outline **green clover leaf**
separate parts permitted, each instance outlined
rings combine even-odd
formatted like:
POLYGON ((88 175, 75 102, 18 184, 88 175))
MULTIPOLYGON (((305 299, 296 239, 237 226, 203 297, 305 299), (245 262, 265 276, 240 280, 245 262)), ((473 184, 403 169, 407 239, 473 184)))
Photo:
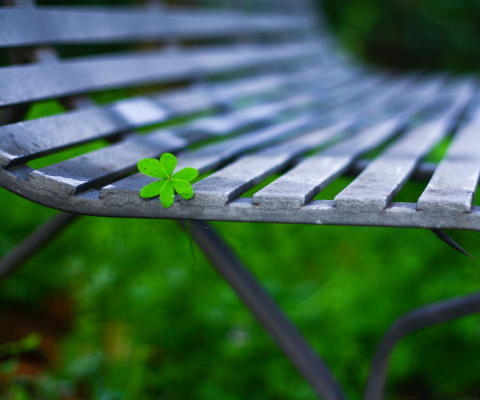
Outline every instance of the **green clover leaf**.
POLYGON ((149 158, 141 160, 138 164, 138 168, 140 172, 146 175, 161 179, 145 186, 140 192, 140 196, 144 198, 149 198, 159 196, 162 204, 165 208, 169 208, 173 204, 175 191, 182 197, 186 199, 191 199, 194 193, 190 181, 194 180, 199 174, 198 170, 194 168, 185 168, 173 174, 175 168, 177 164, 177 159, 173 154, 167 153, 163 153, 159 160, 149 158))

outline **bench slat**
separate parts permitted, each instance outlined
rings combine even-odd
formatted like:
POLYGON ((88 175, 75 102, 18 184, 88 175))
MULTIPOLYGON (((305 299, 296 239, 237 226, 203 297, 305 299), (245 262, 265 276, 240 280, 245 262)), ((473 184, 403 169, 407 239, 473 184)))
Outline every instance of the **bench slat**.
MULTIPOLYGON (((368 119, 368 112, 375 108, 403 90, 410 83, 408 78, 392 86, 389 90, 384 90, 383 96, 374 96, 374 101, 365 94, 358 99, 354 92, 350 92, 351 99, 343 99, 338 102, 344 108, 352 108, 349 114, 345 113, 339 118, 340 122, 334 122, 317 129, 313 132, 301 136, 252 155, 245 156, 234 163, 215 173, 194 185, 195 197, 189 201, 180 200, 187 205, 214 206, 225 205, 256 185, 274 173, 283 169, 297 157, 306 152, 321 146, 335 137, 339 140, 346 134, 346 130, 362 118, 368 119)), ((328 121, 328 111, 335 112, 335 103, 332 108, 323 113, 328 121)))
POLYGON ((353 71, 348 71, 341 66, 335 63, 329 64, 325 63, 319 66, 307 68, 301 68, 294 71, 281 74, 269 74, 247 79, 243 78, 226 84, 225 83, 209 86, 210 96, 220 103, 224 102, 228 104, 234 96, 232 94, 245 96, 252 95, 257 95, 261 92, 266 91, 270 91, 289 90, 287 91, 307 90, 312 84, 319 85, 324 85, 323 89, 327 92, 342 87, 346 88, 351 86, 353 91, 360 83, 371 84, 377 83, 384 79, 386 74, 367 75, 364 71, 357 69, 353 71))
POLYGON ((257 106, 251 109, 235 111, 229 115, 233 122, 228 122, 228 117, 222 115, 203 119, 212 122, 201 126, 197 125, 196 130, 189 127, 184 131, 181 127, 174 133, 165 132, 167 139, 174 138, 171 143, 164 139, 163 130, 146 136, 129 138, 115 145, 33 171, 29 178, 33 180, 49 180, 65 193, 72 195, 102 183, 108 183, 130 171, 134 170, 139 160, 143 158, 158 158, 162 153, 176 151, 192 143, 203 139, 207 136, 220 136, 227 135, 246 127, 268 122, 273 123, 274 119, 288 110, 299 106, 301 99, 290 99, 286 101, 264 105, 263 108, 257 106))
POLYGON ((27 121, 0 127, 0 164, 4 167, 12 167, 76 144, 80 144, 90 140, 105 138, 134 128, 161 122, 170 114, 157 104, 142 98, 136 98, 128 101, 120 102, 110 107, 104 108, 89 108, 50 117, 27 121))
MULTIPOLYGON (((58 188, 62 187, 65 192, 73 194, 102 182, 111 181, 135 168, 136 164, 141 158, 150 157, 157 157, 164 152, 177 150, 163 147, 151 147, 149 155, 146 157, 142 147, 136 153, 136 147, 132 146, 129 157, 124 157, 124 162, 121 161, 126 149, 131 142, 127 140, 123 146, 117 146, 113 151, 111 148, 103 149, 69 160, 53 165, 44 168, 31 174, 31 179, 35 180, 48 178, 55 182, 58 188), (116 150, 119 154, 115 163, 110 162, 116 150), (105 152, 106 165, 101 161, 105 152), (136 162, 132 162, 132 158, 137 154, 136 162)), ((261 123, 272 122, 282 114, 284 119, 287 112, 300 106, 312 103, 315 98, 304 93, 298 96, 279 102, 255 106, 224 115, 209 117, 197 121, 185 127, 177 128, 175 135, 180 138, 187 138, 189 142, 195 142, 210 136, 220 136, 232 133, 248 126, 252 127, 261 123)), ((371 86, 371 82, 365 81, 360 85, 367 87, 371 86)), ((135 141, 137 148, 142 139, 140 138, 135 141)), ((316 91, 314 86, 312 92, 316 91)))
POLYGON ((86 58, 70 60, 59 63, 53 63, 15 66, 0 68, 0 107, 14 104, 95 91, 167 82, 171 83, 186 80, 198 79, 201 75, 211 75, 279 62, 297 61, 301 58, 318 54, 318 48, 314 45, 303 45, 281 46, 259 46, 237 49, 233 52, 227 48, 223 48, 177 53, 166 52, 144 53, 86 58))
MULTIPOLYGON (((295 134, 310 129, 320 122, 316 114, 309 114, 294 119, 290 121, 263 128, 223 141, 220 143, 202 147, 201 149, 179 155, 176 171, 186 167, 192 167, 198 169, 200 174, 207 172, 224 164, 229 160, 237 155, 255 148, 259 148, 286 138, 290 137, 295 134)), ((139 191, 146 185, 157 180, 142 174, 138 173, 129 177, 116 182, 101 189, 100 198, 117 194, 120 191, 129 191, 130 195, 138 197, 139 191)))
POLYGON ((451 215, 471 212, 480 174, 480 110, 477 108, 472 119, 461 125, 457 131, 444 157, 440 162, 432 178, 417 202, 417 209, 427 213, 451 215))
POLYGON ((138 159, 156 157, 165 152, 174 152, 186 147, 189 142, 185 139, 180 138, 170 131, 163 130, 146 136, 134 136, 105 148, 66 161, 33 171, 28 178, 34 187, 48 187, 58 195, 62 197, 72 195, 78 192, 100 185, 106 180, 113 180, 118 179, 130 171, 138 163, 138 159))
POLYGON ((224 136, 226 132, 230 133, 260 124, 268 123, 270 119, 277 118, 281 114, 285 113, 296 107, 308 104, 312 99, 303 94, 280 102, 272 103, 258 104, 251 107, 245 108, 232 113, 199 119, 178 130, 178 135, 182 137, 199 137, 224 136))
MULTIPOLYGON (((301 72, 293 76, 279 75, 264 76, 266 85, 261 78, 243 78, 233 82, 213 85, 210 89, 204 85, 190 87, 186 89, 169 92, 154 96, 150 99, 139 97, 123 100, 101 108, 90 108, 4 126, 0 126, 0 166, 7 167, 17 165, 61 149, 88 141, 103 138, 132 129, 161 122, 170 117, 183 116, 196 112, 206 110, 247 95, 258 94, 273 88, 281 89, 285 85, 297 83, 305 79, 312 80, 307 73, 305 78, 301 72)), ((316 68, 316 73, 320 73, 321 69, 316 68)))
POLYGON ((349 125, 343 122, 332 127, 319 129, 314 132, 259 152, 253 155, 246 156, 193 185, 195 195, 190 201, 181 200, 182 204, 208 207, 225 205, 273 174, 283 169, 290 163, 292 159, 313 148, 321 146, 335 137, 340 138, 341 131, 349 125))
MULTIPOLYGON (((198 169, 200 173, 207 172, 226 162, 232 157, 248 150, 266 145, 269 141, 283 139, 283 135, 289 135, 301 127, 306 131, 307 125, 313 127, 313 123, 324 125, 323 121, 331 111, 327 108, 318 116, 318 110, 314 111, 315 120, 308 116, 301 117, 290 122, 275 125, 271 127, 248 133, 212 146, 207 146, 191 153, 179 155, 177 169, 190 166, 198 169)), ((139 190, 147 184, 154 180, 142 174, 136 174, 103 188, 100 195, 102 197, 104 193, 111 194, 120 190, 129 190, 131 195, 138 195, 139 190)), ((337 105, 354 100, 361 101, 355 98, 361 93, 353 88, 348 94, 351 98, 337 99, 337 105)), ((356 85, 362 87, 364 91, 368 91, 372 85, 379 83, 374 80, 357 81, 356 85)), ((397 89, 402 88, 405 82, 398 82, 397 89)), ((328 106, 335 107, 335 103, 331 102, 328 106)), ((314 139, 318 142, 317 138, 314 139)))
POLYGON ((312 25, 312 20, 308 18, 250 14, 238 12, 218 12, 197 10, 191 11, 145 9, 133 8, 129 9, 123 8, 54 8, 44 7, 21 10, 4 6, 0 11, 0 47, 9 47, 88 43, 108 43, 189 39, 209 39, 219 37, 224 38, 247 33, 251 34, 276 32, 281 33, 303 30, 312 25))
POLYGON ((442 110, 438 117, 409 131, 400 138, 370 164, 351 184, 335 197, 335 205, 340 210, 356 213, 363 212, 380 212, 387 207, 413 173, 424 156, 443 138, 447 135, 452 127, 452 120, 464 112, 476 89, 476 85, 471 82, 467 82, 457 94, 455 102, 446 110, 442 110))
POLYGON ((413 98, 410 107, 401 113, 385 121, 365 130, 351 138, 345 140, 305 160, 271 184, 254 194, 253 199, 254 204, 273 209, 294 209, 299 208, 312 199, 329 184, 344 172, 362 154, 376 147, 398 133, 409 121, 411 117, 427 104, 438 91, 443 84, 443 79, 439 79, 431 84, 420 96, 413 98))
MULTIPOLYGON (((57 188, 68 194, 74 194, 98 184, 116 179, 123 174, 135 168, 136 164, 141 158, 150 157, 158 157, 161 153, 178 149, 163 146, 153 146, 150 136, 156 137, 155 134, 132 140, 128 139, 118 145, 103 149, 34 171, 29 177, 34 181, 53 181, 57 188), (146 146, 142 146, 142 139, 145 139, 146 146), (127 156, 128 146, 132 146, 127 156), (145 151, 150 152, 145 156, 145 151)), ((242 128, 260 123, 272 123, 280 114, 284 118, 288 111, 312 102, 314 98, 306 94, 302 94, 280 102, 262 105, 256 105, 248 109, 242 109, 229 114, 205 118, 186 127, 177 129, 176 134, 177 138, 185 137, 191 143, 202 139, 209 135, 214 136, 229 134, 242 128)))

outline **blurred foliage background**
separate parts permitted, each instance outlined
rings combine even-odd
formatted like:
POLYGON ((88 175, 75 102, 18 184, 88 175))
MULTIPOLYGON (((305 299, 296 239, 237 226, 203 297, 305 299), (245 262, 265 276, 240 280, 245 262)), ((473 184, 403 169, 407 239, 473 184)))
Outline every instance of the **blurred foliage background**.
POLYGON ((480 46, 478 38, 480 34, 480 1, 475 0, 321 0, 320 8, 324 10, 328 21, 343 45, 365 60, 388 67, 412 69, 445 70, 460 72, 477 72, 480 68, 480 46))
MULTIPOLYGON (((21 355, 19 367, 14 374, 6 357, 0 363, 4 399, 12 391, 14 399, 91 399, 112 400, 137 399, 308 400, 316 397, 229 288, 201 255, 197 266, 190 253, 188 236, 172 221, 116 219, 81 217, 60 237, 0 284, 0 342, 12 342, 35 332, 43 338, 36 349, 28 349, 21 355)), ((479 290, 480 276, 479 264, 453 251, 426 230, 258 224, 214 223, 328 363, 351 399, 361 399, 371 356, 383 333, 397 317, 419 305, 479 290)), ((325 0, 322 6, 329 23, 343 45, 361 59, 391 68, 447 69, 456 72, 479 71, 478 21, 480 2, 461 0, 325 0)), ((393 355, 389 371, 387 399, 480 399, 480 317, 475 315, 415 333, 401 341, 393 355)), ((56 212, 26 201, 0 188, 0 257, 56 212)), ((478 259, 478 232, 448 232, 478 259)), ((426 184, 410 183, 394 201, 414 201, 426 184)), ((32 119, 59 111, 56 101, 37 105, 29 114, 32 119)), ((352 180, 342 177, 321 195, 329 199, 352 180)))

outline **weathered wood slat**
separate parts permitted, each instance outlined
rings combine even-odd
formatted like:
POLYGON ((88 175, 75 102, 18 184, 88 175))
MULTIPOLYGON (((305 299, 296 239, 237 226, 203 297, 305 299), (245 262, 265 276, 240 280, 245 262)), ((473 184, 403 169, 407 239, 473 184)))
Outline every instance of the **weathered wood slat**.
POLYGON ((314 132, 269 148, 254 154, 246 156, 204 179, 194 185, 194 197, 190 200, 180 200, 183 205, 200 205, 206 207, 225 205, 273 174, 279 171, 288 165, 292 159, 313 148, 318 147, 335 137, 340 138, 340 132, 349 125, 343 122, 328 128, 318 129, 314 132))
POLYGON ((318 54, 318 48, 312 43, 311 45, 257 46, 237 48, 234 53, 228 48, 209 49, 175 53, 167 52, 157 52, 110 56, 94 57, 68 60, 60 63, 32 64, 0 68, 0 107, 21 103, 94 91, 186 80, 194 80, 203 75, 214 75, 222 72, 240 70, 245 68, 275 63, 299 61, 297 59, 312 57, 318 54))
MULTIPOLYGON (((0 165, 4 167, 10 167, 66 147, 82 143, 89 140, 104 138, 128 130, 160 122, 171 117, 186 115, 218 106, 246 95, 258 94, 273 88, 281 89, 283 85, 293 84, 305 79, 301 72, 293 76, 279 75, 264 76, 266 84, 262 84, 261 78, 240 79, 231 83, 216 84, 210 88, 204 85, 191 87, 176 91, 162 93, 151 98, 137 97, 120 101, 108 106, 78 110, 58 115, 18 123, 0 127, 0 165)), ((317 73, 321 73, 321 69, 316 69, 317 73)))
POLYGON ((136 136, 125 140, 115 145, 33 171, 29 178, 33 181, 41 181, 45 184, 54 185, 60 191, 72 195, 102 183, 114 180, 135 168, 139 160, 143 158, 158 158, 162 153, 176 151, 187 146, 188 143, 196 142, 203 139, 207 136, 224 136, 246 127, 261 123, 274 122, 275 117, 299 106, 302 102, 311 100, 302 96, 301 97, 271 104, 267 104, 261 107, 233 112, 226 116, 217 116, 203 119, 204 124, 199 124, 193 129, 189 126, 186 130, 179 128, 175 133, 162 130, 158 132, 141 137, 136 136), (233 121, 229 123, 229 118, 233 121))
POLYGON ((260 124, 267 123, 270 119, 278 117, 279 114, 287 112, 293 108, 309 103, 313 99, 305 95, 297 95, 296 97, 279 102, 273 103, 261 104, 239 110, 233 113, 211 117, 202 118, 191 123, 184 127, 180 128, 177 134, 182 137, 213 136, 224 136, 226 132, 233 132, 260 124))
POLYGON ((132 169, 141 158, 157 157, 164 152, 175 152, 187 146, 187 141, 166 130, 161 131, 144 137, 134 136, 123 141, 100 150, 34 171, 29 175, 29 180, 34 187, 52 188, 58 196, 68 196, 101 184, 107 179, 120 178, 132 169))
POLYGON ((432 83, 424 90, 421 96, 413 99, 411 105, 400 114, 363 131, 351 138, 345 140, 305 160, 275 181, 258 192, 253 197, 254 204, 273 209, 297 209, 309 201, 329 184, 348 169, 351 164, 362 154, 376 147, 395 135, 409 122, 411 117, 428 103, 444 83, 442 79, 432 83))
MULTIPOLYGON (((89 109, 79 110, 57 116, 43 118, 0 127, 0 166, 9 167, 20 164, 49 153, 49 152, 63 149, 68 145, 79 144, 88 140, 104 137, 130 129, 134 126, 142 126, 139 119, 140 115, 137 115, 137 125, 123 117, 112 108, 104 109, 89 109)), ((159 107, 155 109, 150 101, 147 106, 152 109, 149 117, 161 120, 167 113, 159 107)))
POLYGON ((206 39, 220 37, 224 38, 249 32, 250 34, 280 32, 284 33, 303 30, 312 25, 312 19, 292 16, 288 18, 284 16, 250 14, 239 12, 230 12, 195 10, 188 11, 148 8, 92 8, 59 8, 41 7, 29 9, 21 9, 10 7, 0 7, 0 47, 11 47, 87 43, 107 43, 145 41, 166 41, 182 39, 206 39))
POLYGON ((472 211, 472 206, 480 176, 480 111, 477 107, 471 119, 461 124, 450 145, 445 156, 440 162, 425 190, 420 197, 417 203, 417 209, 427 213, 449 215, 457 215, 463 213, 468 213, 472 211))
MULTIPOLYGON (((295 134, 309 129, 320 123, 320 121, 317 115, 309 114, 293 119, 290 121, 252 131, 243 135, 226 140, 219 143, 203 147, 201 149, 179 155, 176 170, 180 170, 185 167, 192 167, 198 169, 201 174, 207 172, 224 164, 237 155, 255 148, 259 148, 286 138, 290 137, 295 134)), ((139 191, 146 185, 154 181, 155 179, 139 173, 102 188, 100 195, 101 198, 117 194, 121 191, 128 191, 129 195, 138 197, 139 191)))
MULTIPOLYGON (((303 127, 305 117, 300 118, 289 123, 283 124, 257 131, 211 146, 204 148, 189 154, 181 154, 177 170, 190 165, 198 169, 202 173, 217 167, 235 155, 267 143, 267 141, 280 138, 289 132, 300 123, 303 127)), ((102 189, 100 196, 109 196, 118 194, 121 190, 128 190, 128 196, 138 197, 138 193, 141 188, 153 180, 141 174, 136 174, 102 189)), ((299 138, 299 143, 295 140, 285 146, 280 145, 286 152, 292 145, 297 153, 301 153, 302 149, 309 148, 320 141, 324 141, 324 135, 330 135, 330 133, 316 133, 306 137, 299 138)), ((375 101, 370 102, 372 107, 383 100, 405 88, 406 84, 410 82, 410 78, 396 82, 389 90, 383 91, 383 97, 374 97, 375 101)), ((345 105, 355 100, 357 105, 356 110, 357 114, 362 114, 362 107, 360 103, 364 103, 368 96, 357 99, 360 93, 352 88, 347 97, 337 100, 337 104, 345 105)), ((359 85, 367 94, 372 85, 363 80, 359 85)), ((322 119, 328 119, 327 114, 333 111, 325 109, 325 113, 319 114, 323 117, 317 120, 316 124, 323 124, 322 119)), ((353 121, 344 121, 341 125, 348 126, 353 121)), ((333 101, 329 106, 336 106, 333 101)), ((308 130, 306 125, 304 131, 308 130)), ((310 121, 306 118, 305 122, 310 121)))
POLYGON ((335 197, 335 205, 340 210, 352 213, 367 212, 380 212, 387 207, 413 173, 415 169, 425 155, 443 138, 448 134, 452 124, 452 120, 464 111, 476 90, 476 85, 468 81, 463 88, 457 93, 456 101, 446 110, 442 110, 436 118, 411 130, 403 135, 369 165, 351 184, 335 197))
POLYGON ((341 87, 344 92, 348 86, 353 90, 364 85, 372 85, 377 83, 384 79, 386 74, 380 74, 371 75, 360 69, 351 70, 347 70, 337 63, 323 63, 319 65, 305 67, 302 64, 298 69, 284 73, 271 73, 247 79, 243 78, 233 82, 209 85, 209 95, 220 104, 223 103, 229 104, 233 97, 257 95, 264 91, 267 94, 280 91, 286 91, 295 93, 301 90, 308 90, 314 84, 328 93, 341 87))
MULTIPOLYGON (((231 103, 236 99, 255 94, 259 95, 272 89, 280 90, 276 97, 294 96, 303 89, 302 84, 308 82, 319 90, 344 83, 342 79, 351 79, 351 77, 335 76, 322 73, 322 67, 300 71, 293 74, 276 74, 264 75, 257 78, 243 78, 230 82, 218 84, 193 86, 185 89, 169 92, 164 92, 151 98, 137 97, 119 101, 113 104, 99 108, 90 108, 0 127, 0 166, 11 167, 59 150, 88 141, 107 137, 136 128, 161 122, 169 118, 181 116, 231 103)), ((215 129, 227 129, 226 124, 232 126, 231 131, 235 125, 245 126, 247 118, 255 122, 262 118, 262 113, 277 112, 271 108, 280 105, 268 104, 257 104, 253 108, 244 110, 232 115, 209 117, 195 122, 183 131, 183 135, 205 133, 209 136, 215 133, 215 129)), ((353 86, 349 94, 358 93, 359 88, 367 88, 379 82, 381 75, 375 79, 365 79, 353 86)), ((281 107, 289 106, 287 101, 281 107)))
MULTIPOLYGON (((107 183, 114 180, 135 168, 136 164, 140 159, 148 157, 156 158, 164 152, 175 151, 185 146, 189 143, 198 141, 209 135, 217 136, 229 134, 242 128, 260 123, 273 122, 278 116, 303 105, 314 102, 315 97, 304 94, 279 102, 236 111, 226 115, 215 116, 206 118, 187 127, 177 129, 174 136, 179 139, 173 141, 174 146, 167 146, 161 132, 143 137, 128 139, 108 148, 100 150, 34 171, 30 176, 29 180, 37 183, 54 185, 59 190, 71 195, 103 183, 107 183), (177 147, 178 143, 182 143, 181 147, 177 147), (154 144, 160 140, 159 145, 154 144)), ((173 137, 173 133, 168 133, 169 137, 173 137)), ((314 86, 311 91, 315 92, 314 86)))
MULTIPOLYGON (((388 89, 384 89, 383 96, 372 96, 373 100, 364 94, 361 100, 355 99, 359 93, 350 92, 350 99, 341 101, 343 107, 350 103, 356 112, 344 113, 340 121, 326 126, 324 121, 323 126, 310 133, 305 133, 299 137, 242 158, 194 185, 195 197, 187 201, 181 200, 184 205, 200 205, 208 207, 223 205, 233 200, 274 173, 283 169, 297 157, 304 153, 320 146, 333 139, 341 139, 346 133, 347 129, 353 125, 361 118, 368 118, 368 111, 377 107, 379 103, 383 103, 394 94, 401 92, 410 82, 408 78, 397 82, 388 89)), ((364 89, 369 89, 367 85, 364 89)))
MULTIPOLYGON (((323 121, 329 119, 327 115, 333 111, 325 107, 323 112, 317 115, 313 120, 311 116, 304 116, 286 123, 281 124, 244 134, 242 136, 234 138, 212 146, 208 146, 188 154, 183 154, 179 157, 177 169, 188 166, 197 168, 202 173, 217 167, 226 162, 229 158, 256 147, 263 146, 273 140, 278 140, 293 133, 297 130, 301 133, 300 126, 306 132, 307 126, 324 125, 323 121)), ((130 195, 138 196, 138 193, 141 188, 152 181, 152 179, 141 174, 136 174, 103 188, 101 192, 101 196, 116 193, 120 190, 129 190, 130 195)), ((352 89, 344 99, 336 100, 342 104, 354 101, 360 102, 356 97, 361 93, 352 89)), ((371 82, 361 80, 360 85, 366 93, 376 81, 371 82)), ((316 137, 310 140, 303 140, 301 145, 296 147, 304 146, 308 142, 319 141, 316 137)), ((395 87, 397 91, 403 86, 403 82, 395 87)), ((213 129, 222 125, 213 124, 213 129)), ((289 99, 285 104, 292 103, 289 99)), ((240 110, 239 112, 240 116, 244 111, 240 110)), ((335 102, 328 105, 334 106, 335 102)), ((251 118, 248 114, 246 118, 251 118)), ((348 125, 348 122, 343 123, 348 125)))
POLYGON ((291 120, 255 130, 236 137, 231 138, 216 144, 206 146, 194 151, 183 154, 178 158, 177 170, 191 166, 199 170, 201 174, 212 170, 225 163, 233 157, 253 149, 269 145, 297 134, 319 124, 321 120, 314 112, 294 118, 291 120))

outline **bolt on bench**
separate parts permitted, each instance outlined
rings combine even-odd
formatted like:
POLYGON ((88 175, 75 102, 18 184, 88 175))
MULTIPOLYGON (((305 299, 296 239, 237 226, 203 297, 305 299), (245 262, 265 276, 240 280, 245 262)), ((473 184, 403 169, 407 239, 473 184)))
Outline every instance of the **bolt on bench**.
MULTIPOLYGON (((442 236, 442 229, 480 230, 480 208, 472 206, 480 171, 480 122, 478 80, 470 76, 400 74, 359 65, 340 52, 317 19, 309 0, 277 0, 217 2, 167 2, 140 7, 43 7, 21 0, 0 7, 0 49, 10 57, 10 65, 0 67, 0 186, 27 199, 63 211, 0 260, 0 277, 7 274, 80 215, 191 220, 193 238, 322 399, 344 399, 343 391, 329 370, 220 237, 204 221, 224 221, 427 228, 442 236), (171 208, 163 208, 158 198, 142 199, 138 192, 154 179, 138 173, 137 164, 143 158, 157 158, 165 152, 177 153, 178 167, 196 167, 205 177, 193 185, 195 194, 191 200, 177 199, 171 208), (122 52, 65 57, 58 55, 56 46, 122 44, 122 52), (47 99, 58 99, 67 112, 26 121, 25 116, 32 104, 47 99), (410 178, 429 182, 416 204, 391 202, 410 178), (315 196, 343 174, 355 174, 353 182, 331 200, 315 200, 315 196), (96 103, 90 95, 95 92, 121 89, 137 94, 106 104, 96 103), (29 163, 71 148, 80 148, 77 157, 55 160, 34 170, 29 163), (422 162, 436 145, 452 136, 451 143, 443 159, 436 165, 422 162), (248 198, 240 196, 276 174, 280 176, 248 198), (102 139, 109 144, 83 154, 82 145, 102 139), (379 152, 373 159, 361 158, 373 150, 379 152)), ((387 332, 374 357, 365 397, 372 400, 382 398, 389 356, 397 340, 414 330, 480 311, 480 295, 476 294, 423 307, 399 319, 387 332)))

